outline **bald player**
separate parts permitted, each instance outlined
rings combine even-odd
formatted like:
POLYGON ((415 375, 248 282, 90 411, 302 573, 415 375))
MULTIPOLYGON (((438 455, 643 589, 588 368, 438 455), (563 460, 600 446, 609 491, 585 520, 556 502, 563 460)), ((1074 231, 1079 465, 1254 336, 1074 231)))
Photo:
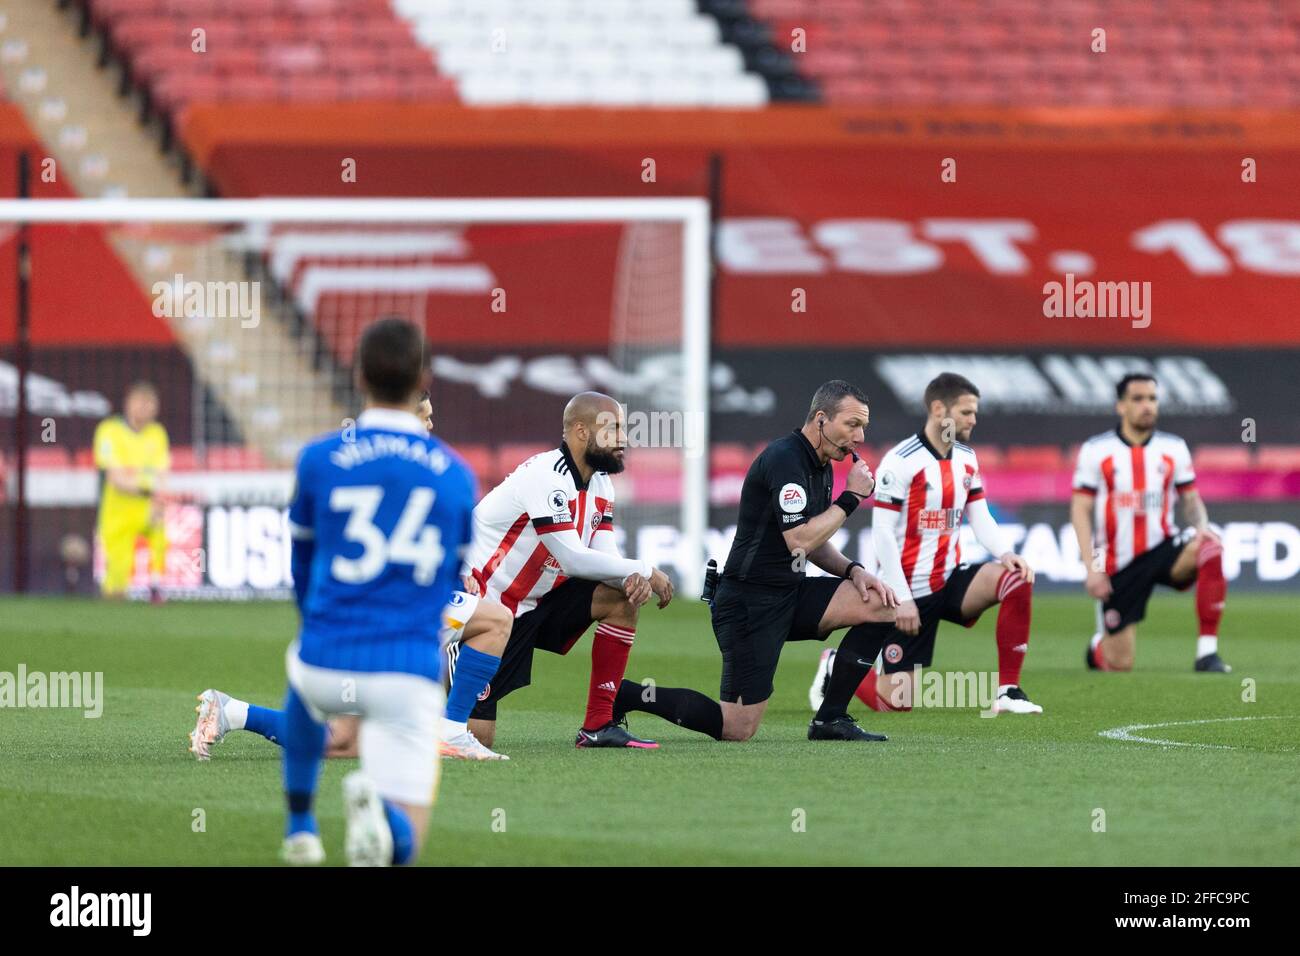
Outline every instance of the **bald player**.
MULTIPOLYGON (((646 562, 622 557, 614 540, 614 487, 610 476, 622 472, 627 441, 623 409, 611 396, 596 392, 576 394, 565 406, 559 447, 528 458, 480 501, 474 512, 473 540, 466 559, 467 590, 508 610, 515 618, 497 671, 482 690, 468 722, 470 732, 488 748, 494 744, 498 701, 530 683, 532 656, 536 648, 564 655, 595 622, 587 712, 574 742, 578 748, 611 747, 654 749, 659 744, 633 736, 613 720, 613 707, 636 632, 639 610, 653 595, 661 609, 671 601, 674 589, 668 575, 646 562)), ((460 641, 447 647, 453 690, 462 678, 460 641)))

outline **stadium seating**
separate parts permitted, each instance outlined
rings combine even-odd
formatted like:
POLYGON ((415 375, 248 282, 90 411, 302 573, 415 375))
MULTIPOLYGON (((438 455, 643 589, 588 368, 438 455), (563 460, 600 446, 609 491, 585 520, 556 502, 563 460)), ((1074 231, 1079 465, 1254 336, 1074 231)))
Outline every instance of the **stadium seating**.
POLYGON ((1245 469, 1251 467, 1251 450, 1247 445, 1201 445, 1193 450, 1193 467, 1198 471, 1221 469, 1230 470, 1245 469))
POLYGON ((699 12, 693 0, 545 0, 394 0, 396 11, 411 24, 413 35, 436 52, 440 69, 456 78, 461 98, 468 104, 727 106, 761 106, 768 101, 768 89, 761 77, 746 72, 741 50, 724 42, 718 20, 699 12))
POLYGON ((1256 464, 1259 469, 1290 473, 1295 472, 1300 472, 1300 448, 1293 446, 1264 446, 1259 448, 1256 458, 1256 464))
POLYGON ((169 116, 193 101, 460 100, 470 105, 758 107, 774 99, 823 99, 832 103, 887 106, 1224 106, 1283 107, 1300 105, 1300 11, 1264 0, 1244 0, 1227 8, 1210 0, 1128 5, 1109 0, 1079 0, 1043 15, 1035 0, 964 0, 941 4, 923 0, 702 0, 357 0, 229 0, 214 17, 199 0, 85 0, 88 25, 103 34, 105 53, 125 63, 125 83, 145 93, 147 105, 169 116), (195 12, 203 12, 206 52, 192 51, 195 12), (1100 25, 1109 31, 1106 53, 1091 52, 1091 32, 1100 25))
POLYGON ((144 96, 146 114, 155 109, 169 119, 190 103, 223 101, 337 102, 348 100, 460 100, 473 105, 531 104, 535 105, 762 106, 769 98, 765 79, 749 71, 741 49, 724 41, 718 20, 697 11, 694 0, 558 0, 546 3, 510 0, 230 0, 214 17, 199 0, 86 0, 87 26, 103 35, 104 57, 120 59, 124 68, 123 91, 136 87, 144 96), (202 13, 204 50, 195 52, 195 13, 202 13), (509 18, 509 35, 497 24, 509 18))
POLYGON ((87 0, 88 24, 103 35, 105 55, 123 62, 125 88, 137 87, 146 99, 146 111, 156 109, 168 118, 190 103, 208 101, 334 102, 352 99, 455 100, 454 82, 437 73, 429 50, 417 42, 407 25, 395 16, 388 0, 228 0, 214 16, 207 5, 190 0, 87 0), (203 28, 203 50, 196 51, 193 30, 203 28))
POLYGON ((926 0, 748 0, 747 12, 768 25, 775 43, 789 48, 796 30, 804 31, 806 51, 792 57, 829 102, 855 105, 1120 106, 1276 107, 1300 105, 1300 8, 1261 0, 1241 0, 1230 5, 1207 0, 1131 4, 1104 0, 1083 0, 1046 7, 1035 0, 960 0, 939 4, 926 0), (1092 31, 1099 27, 1107 30, 1107 52, 1092 52, 1092 31))

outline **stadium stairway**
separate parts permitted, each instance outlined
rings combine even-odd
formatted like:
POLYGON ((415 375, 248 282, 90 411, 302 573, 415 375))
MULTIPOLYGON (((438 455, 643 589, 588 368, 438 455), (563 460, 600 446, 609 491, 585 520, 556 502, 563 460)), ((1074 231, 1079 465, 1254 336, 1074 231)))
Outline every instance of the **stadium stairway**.
MULTIPOLYGON (((116 67, 98 68, 93 41, 79 37, 75 10, 59 8, 53 0, 10 0, 0 21, 0 74, 10 99, 22 108, 30 124, 56 163, 57 175, 81 196, 179 198, 187 195, 175 158, 159 152, 157 140, 140 123, 132 102, 117 95, 116 67)), ((170 319, 173 331, 196 371, 242 432, 245 441, 257 447, 268 463, 288 466, 305 440, 337 426, 347 412, 336 400, 332 370, 319 367, 310 345, 291 333, 289 307, 266 303, 257 329, 242 329, 237 319, 170 319)), ((147 294, 157 280, 169 281, 179 272, 188 281, 223 282, 256 280, 237 251, 195 256, 193 242, 132 235, 121 229, 112 238, 116 252, 147 294)), ((33 157, 33 173, 39 175, 41 157, 33 157)))

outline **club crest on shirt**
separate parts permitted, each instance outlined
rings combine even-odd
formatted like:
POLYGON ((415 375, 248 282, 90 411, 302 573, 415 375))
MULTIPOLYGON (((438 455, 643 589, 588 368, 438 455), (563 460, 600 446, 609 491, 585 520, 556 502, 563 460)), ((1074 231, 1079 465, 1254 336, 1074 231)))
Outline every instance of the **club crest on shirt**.
POLYGON ((972 475, 966 474, 962 480, 963 488, 968 491, 971 488, 973 481, 972 475))
POLYGON ((593 531, 598 527, 602 519, 602 514, 598 512, 591 515, 591 526, 593 531))
POLYGON ((780 490, 778 498, 782 511, 791 514, 802 512, 806 508, 807 502, 806 493, 802 486, 796 483, 787 483, 780 490))

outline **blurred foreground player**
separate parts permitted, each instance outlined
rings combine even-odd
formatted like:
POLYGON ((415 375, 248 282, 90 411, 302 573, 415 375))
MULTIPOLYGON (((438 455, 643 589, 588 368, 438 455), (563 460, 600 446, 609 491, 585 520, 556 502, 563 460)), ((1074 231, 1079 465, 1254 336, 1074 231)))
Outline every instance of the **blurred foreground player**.
POLYGON ((121 598, 129 586, 138 538, 146 537, 150 551, 151 596, 155 603, 161 600, 160 586, 167 551, 161 494, 163 481, 170 467, 168 433, 158 421, 159 399, 155 386, 142 380, 129 386, 124 399, 122 415, 109 417, 98 424, 93 439, 94 463, 101 476, 101 497, 98 515, 98 532, 105 554, 105 574, 100 586, 104 597, 121 598))
MULTIPOLYGON (((470 591, 456 591, 442 612, 442 644, 457 643, 457 656, 464 653, 461 682, 450 692, 438 746, 441 756, 456 759, 479 760, 510 759, 481 744, 467 728, 468 717, 479 696, 495 675, 508 639, 513 616, 497 603, 477 600, 477 584, 469 578, 470 591)), ((255 705, 211 687, 200 694, 195 727, 189 737, 191 751, 200 762, 211 757, 211 745, 221 742, 231 730, 247 730, 278 744, 284 739, 284 711, 255 705)), ((357 717, 343 714, 329 720, 326 757, 357 757, 357 717)), ((427 391, 422 397, 416 412, 429 434, 433 434, 432 407, 427 391)))
POLYGON ((1196 610, 1199 626, 1194 671, 1228 673, 1231 669, 1218 654, 1218 631, 1226 596, 1221 540, 1209 526, 1206 508, 1196 489, 1190 451, 1184 439, 1155 429, 1158 413, 1157 379, 1148 374, 1128 374, 1118 383, 1116 410, 1121 420, 1115 429, 1093 437, 1081 446, 1073 484, 1071 520, 1088 568, 1085 589, 1098 601, 1098 629, 1091 639, 1084 658, 1089 669, 1128 671, 1134 664, 1137 623, 1145 618, 1146 605, 1156 583, 1182 591, 1196 584, 1196 610), (1189 527, 1179 530, 1173 522, 1174 496, 1180 498, 1189 527))
MULTIPOLYGON (((923 396, 928 415, 922 430, 892 448, 880 462, 872 524, 872 542, 882 578, 899 597, 895 630, 882 655, 883 674, 870 670, 855 694, 869 707, 879 712, 911 710, 915 697, 917 668, 930 665, 940 620, 972 627, 988 607, 1000 604, 996 628, 1000 684, 992 707, 995 713, 1038 714, 1043 708, 1029 700, 1018 684, 1030 634, 1033 569, 1011 550, 989 509, 978 462, 969 442, 977 418, 979 391, 971 381, 954 373, 942 373, 928 384, 923 396), (978 564, 961 563, 959 538, 963 516, 994 560, 978 564)), ((810 702, 815 710, 838 663, 834 650, 823 652, 810 692, 810 702)))
POLYGON ((358 384, 367 402, 353 433, 335 433, 307 445, 298 460, 295 496, 289 511, 294 587, 302 615, 300 635, 285 655, 289 688, 285 705, 283 759, 288 818, 282 856, 289 863, 320 863, 324 856, 313 807, 329 716, 357 714, 361 769, 345 777, 343 785, 347 822, 346 851, 350 864, 376 866, 413 862, 422 844, 437 784, 437 736, 442 713, 440 613, 454 592, 463 549, 470 537, 475 488, 472 473, 415 415, 426 361, 423 335, 413 324, 386 318, 369 326, 361 337, 357 358, 358 384))
POLYGON ((770 698, 781 651, 788 641, 824 640, 837 629, 849 628, 839 646, 841 665, 830 679, 821 706, 807 729, 809 740, 884 741, 886 737, 860 729, 846 708, 892 629, 897 600, 892 590, 838 550, 830 540, 873 488, 873 476, 854 450, 862 441, 870 416, 864 392, 847 382, 834 379, 817 388, 803 426, 769 444, 750 466, 742 487, 736 534, 711 606, 713 630, 722 656, 720 703, 690 688, 645 687, 623 680, 616 703, 616 717, 640 710, 720 740, 746 741, 755 735, 770 698), (833 477, 831 463, 854 457, 843 494, 831 500, 833 477), (807 561, 830 573, 830 578, 805 574, 807 561))
MULTIPOLYGON (((611 397, 598 393, 579 393, 566 405, 562 446, 526 460, 475 507, 474 545, 469 549, 465 590, 456 592, 442 612, 450 688, 445 732, 453 746, 441 745, 443 755, 471 759, 500 759, 494 751, 498 700, 531 682, 532 655, 536 647, 564 655, 595 621, 587 715, 575 741, 578 748, 607 747, 655 749, 658 743, 633 736, 613 721, 613 700, 624 675, 641 605, 657 594, 661 609, 671 600, 674 588, 665 574, 645 563, 622 558, 613 540, 613 487, 608 474, 622 472, 626 434, 621 409, 611 397)), ((283 741, 283 712, 248 704, 211 688, 202 693, 190 749, 202 761, 230 729, 247 729, 278 743, 283 741)), ((349 717, 337 717, 330 724, 328 756, 353 756, 355 734, 349 717)))

